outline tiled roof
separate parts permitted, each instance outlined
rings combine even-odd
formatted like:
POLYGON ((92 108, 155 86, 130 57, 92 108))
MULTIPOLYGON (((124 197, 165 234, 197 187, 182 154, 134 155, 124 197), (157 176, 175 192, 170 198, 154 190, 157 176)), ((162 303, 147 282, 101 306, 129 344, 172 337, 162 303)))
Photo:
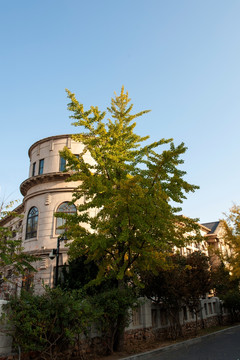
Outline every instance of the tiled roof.
POLYGON ((202 225, 210 229, 210 231, 211 229, 210 234, 215 232, 215 231, 217 228, 219 224, 219 221, 214 222, 204 223, 202 225))

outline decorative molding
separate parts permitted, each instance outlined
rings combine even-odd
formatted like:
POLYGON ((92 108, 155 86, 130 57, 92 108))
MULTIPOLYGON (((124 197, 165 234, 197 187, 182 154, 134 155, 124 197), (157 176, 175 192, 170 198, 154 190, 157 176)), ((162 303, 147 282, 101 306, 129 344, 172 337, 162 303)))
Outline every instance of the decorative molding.
POLYGON ((68 137, 67 140, 67 146, 70 150, 71 148, 71 137, 68 137))
POLYGON ((49 149, 49 151, 53 151, 54 149, 54 144, 53 140, 50 140, 49 149))
POLYGON ((51 182, 59 180, 63 180, 67 179, 70 175, 69 173, 55 172, 52 173, 44 174, 31 177, 22 182, 20 186, 20 190, 22 195, 24 196, 26 195, 28 190, 32 187, 39 184, 51 182))
POLYGON ((69 193, 67 192, 73 193, 77 189, 73 187, 65 188, 67 187, 62 187, 60 188, 51 189, 41 190, 37 191, 24 197, 24 199, 23 201, 25 205, 26 201, 32 198, 37 196, 46 194, 51 193, 49 194, 58 193, 69 193))
POLYGON ((45 196, 45 204, 46 206, 50 204, 51 204, 51 196, 48 192, 45 196))

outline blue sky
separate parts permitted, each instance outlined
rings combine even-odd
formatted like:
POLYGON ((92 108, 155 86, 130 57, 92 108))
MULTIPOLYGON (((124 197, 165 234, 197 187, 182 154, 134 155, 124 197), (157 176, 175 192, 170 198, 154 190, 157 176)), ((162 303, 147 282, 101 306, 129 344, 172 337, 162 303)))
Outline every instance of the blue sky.
POLYGON ((1 164, 0 176, 1 198, 20 199, 19 184, 27 178, 29 162, 27 152, 30 145, 39 139, 53 135, 75 132, 68 117, 65 88, 70 89, 85 106, 98 105, 100 109, 106 109, 115 90, 118 94, 123 84, 128 91, 134 104, 134 110, 152 109, 151 113, 138 120, 136 131, 141 135, 149 134, 152 140, 173 137, 176 144, 183 141, 188 147, 183 168, 187 173, 186 179, 191 183, 199 185, 201 190, 189 195, 183 206, 183 213, 188 216, 200 218, 201 222, 215 221, 235 203, 240 204, 240 190, 239 186, 240 170, 239 161, 240 155, 239 126, 240 106, 239 98, 240 92, 240 1, 202 0, 164 0, 87 0, 50 0, 35 1, 31 0, 13 0, 0 2, 0 74, 1 164))

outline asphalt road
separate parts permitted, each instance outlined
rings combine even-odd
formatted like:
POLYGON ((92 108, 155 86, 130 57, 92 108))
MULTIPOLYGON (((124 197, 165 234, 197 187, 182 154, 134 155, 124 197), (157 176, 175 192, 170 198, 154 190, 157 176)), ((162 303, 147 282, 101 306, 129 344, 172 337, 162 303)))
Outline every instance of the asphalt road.
MULTIPOLYGON (((185 342, 175 348, 164 351, 157 354, 153 354, 147 357, 148 360, 240 360, 240 326, 235 327, 207 336, 195 339, 190 342, 185 342)), ((140 360, 144 360, 143 356, 140 360)))

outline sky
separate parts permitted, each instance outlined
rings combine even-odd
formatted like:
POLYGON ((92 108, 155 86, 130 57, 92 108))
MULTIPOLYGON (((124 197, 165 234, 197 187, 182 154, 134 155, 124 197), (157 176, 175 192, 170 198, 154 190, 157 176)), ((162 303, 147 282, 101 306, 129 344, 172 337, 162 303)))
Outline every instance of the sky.
POLYGON ((18 186, 28 177, 29 166, 28 149, 36 141, 52 135, 76 133, 77 129, 71 126, 65 89, 69 89, 85 107, 96 105, 103 111, 108 106, 115 92, 119 93, 123 84, 131 97, 135 111, 150 109, 150 113, 137 120, 136 132, 140 135, 149 135, 152 142, 164 138, 173 138, 176 145, 184 142, 189 149, 183 156, 184 164, 181 168, 187 172, 185 179, 192 184, 199 185, 200 189, 188 195, 182 206, 182 212, 187 216, 198 218, 200 222, 217 221, 235 203, 240 205, 240 140, 240 100, 240 0, 234 0, 163 0, 76 0, 6 1, 0 0, 0 101, 1 137, 0 200, 22 199, 18 186))

